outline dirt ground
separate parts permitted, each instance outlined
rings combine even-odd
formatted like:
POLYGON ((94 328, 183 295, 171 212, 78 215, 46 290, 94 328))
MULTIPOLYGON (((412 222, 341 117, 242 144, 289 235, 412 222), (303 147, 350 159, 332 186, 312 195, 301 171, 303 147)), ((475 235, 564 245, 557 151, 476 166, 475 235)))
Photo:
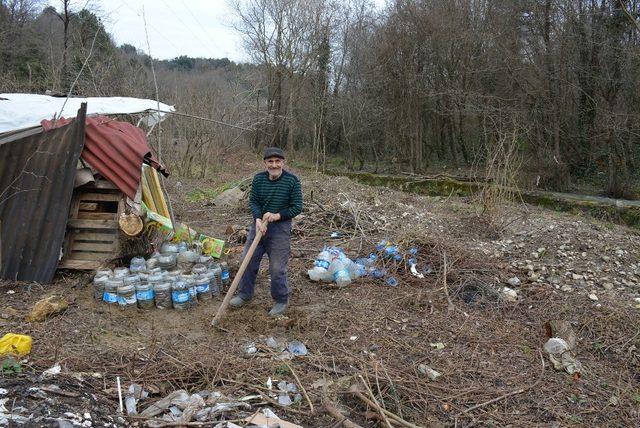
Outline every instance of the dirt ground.
MULTIPOLYGON (((251 411, 227 414, 227 419, 238 419, 267 404, 282 418, 309 427, 341 426, 339 420, 324 411, 326 403, 338 407, 349 420, 364 427, 395 426, 640 426, 640 305, 640 244, 637 231, 572 215, 515 204, 503 210, 502 233, 477 216, 477 206, 472 199, 425 197, 361 185, 342 177, 331 177, 293 168, 303 182, 305 212, 295 221, 290 264, 291 309, 285 318, 272 319, 266 314, 270 307, 267 264, 263 263, 255 298, 247 308, 229 312, 219 330, 209 326, 222 297, 189 310, 122 311, 93 300, 89 276, 63 270, 52 285, 0 282, 0 331, 32 335, 34 345, 19 374, 0 374, 0 387, 8 390, 7 412, 42 416, 34 426, 62 426, 58 419, 75 420, 80 427, 83 413, 89 413, 94 426, 141 425, 145 420, 117 416, 116 376, 125 388, 134 381, 153 393, 140 407, 177 389, 218 391, 230 397, 262 395, 251 411), (428 263, 433 270, 421 280, 399 269, 395 288, 378 279, 362 277, 343 290, 310 281, 306 273, 323 244, 340 245, 350 257, 369 254, 381 238, 418 248, 419 265, 428 263), (575 355, 583 368, 579 376, 555 370, 542 346, 547 341, 545 323, 552 320, 569 321, 577 339, 575 355), (66 312, 41 323, 27 323, 23 318, 36 301, 51 294, 62 294, 71 304, 66 312), (303 386, 314 408, 304 399, 286 408, 273 403, 264 384, 270 378, 274 384, 282 380, 303 386), (308 349, 308 355, 284 361, 264 342, 269 336, 281 341, 301 340, 308 349), (405 425, 387 414, 388 422, 360 397, 368 397, 365 382, 380 406, 405 421, 405 425), (63 373, 46 378, 41 371, 60 363, 63 373), (442 374, 433 381, 425 374, 424 365, 442 374), (54 384, 64 392, 30 391, 33 386, 51 389, 54 384), (514 289, 515 302, 505 298, 504 286, 514 289), (247 354, 246 346, 254 344, 258 352, 247 354), (349 390, 359 384, 360 396, 349 390)), ((252 175, 260 165, 241 154, 215 180, 169 179, 169 190, 177 217, 199 231, 225 239, 228 225, 247 225, 251 217, 246 207, 219 208, 193 197, 195 190, 208 191, 225 183, 252 175)), ((226 256, 233 270, 239 264, 240 243, 230 243, 226 256)))

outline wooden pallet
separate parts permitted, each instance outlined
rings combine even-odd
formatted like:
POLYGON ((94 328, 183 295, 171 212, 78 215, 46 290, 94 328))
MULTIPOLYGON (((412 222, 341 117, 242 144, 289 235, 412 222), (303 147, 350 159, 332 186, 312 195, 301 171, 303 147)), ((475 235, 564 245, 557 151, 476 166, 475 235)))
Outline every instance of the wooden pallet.
POLYGON ((74 191, 63 249, 64 256, 57 267, 62 268, 84 270, 92 270, 100 267, 110 260, 119 257, 119 231, 118 220, 120 213, 124 212, 124 194, 107 181, 99 181, 90 186, 84 186, 74 191))

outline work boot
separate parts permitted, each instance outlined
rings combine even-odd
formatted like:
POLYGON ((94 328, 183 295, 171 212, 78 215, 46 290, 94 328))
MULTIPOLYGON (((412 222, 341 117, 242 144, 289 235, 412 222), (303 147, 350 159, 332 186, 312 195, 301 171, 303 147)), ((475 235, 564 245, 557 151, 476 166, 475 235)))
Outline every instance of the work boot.
POLYGON ((246 300, 241 297, 242 296, 237 295, 233 297, 229 302, 230 305, 235 308, 239 308, 249 302, 249 300, 246 300))
POLYGON ((275 317, 282 314, 286 311, 288 307, 288 303, 276 303, 270 311, 269 314, 270 316, 275 317))

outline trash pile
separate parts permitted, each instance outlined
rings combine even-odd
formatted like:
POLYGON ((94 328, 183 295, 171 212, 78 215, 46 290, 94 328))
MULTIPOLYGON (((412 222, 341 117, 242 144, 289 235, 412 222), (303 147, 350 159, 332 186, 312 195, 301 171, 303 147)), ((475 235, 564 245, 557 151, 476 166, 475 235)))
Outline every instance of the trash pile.
POLYGON ((97 271, 93 281, 94 298, 108 304, 117 305, 123 309, 131 308, 150 309, 154 308, 184 310, 195 306, 200 302, 209 301, 229 286, 228 266, 226 262, 218 263, 209 255, 203 255, 201 249, 197 244, 191 247, 185 242, 174 243, 166 242, 162 244, 160 252, 156 252, 147 259, 138 256, 131 259, 130 267, 120 267, 113 269, 102 269, 97 271))
MULTIPOLYGON (((248 395, 237 399, 233 399, 224 395, 217 391, 208 391, 204 390, 190 395, 186 390, 177 390, 158 400, 148 405, 139 414, 137 409, 138 403, 145 400, 149 394, 140 385, 131 384, 127 391, 124 409, 129 416, 139 416, 145 419, 145 425, 151 427, 170 426, 167 424, 199 424, 217 422, 222 423, 216 426, 224 427, 226 422, 226 427, 237 427, 230 420, 241 421, 261 426, 266 422, 268 426, 278 426, 299 427, 299 426, 280 419, 270 408, 263 408, 259 411, 252 411, 251 402, 261 403, 263 396, 259 394, 248 395)), ((295 389, 295 384, 288 384, 283 381, 281 386, 288 391, 295 389)))
POLYGON ((344 287, 350 284, 354 279, 365 276, 383 280, 386 285, 393 287, 398 286, 398 276, 408 273, 419 278, 424 278, 424 274, 429 274, 433 271, 428 261, 419 260, 417 247, 411 247, 404 251, 400 246, 386 240, 382 240, 375 246, 375 250, 366 257, 355 258, 355 262, 346 256, 342 249, 332 246, 324 248, 317 256, 312 269, 308 270, 309 278, 313 281, 334 282, 340 287, 344 287))

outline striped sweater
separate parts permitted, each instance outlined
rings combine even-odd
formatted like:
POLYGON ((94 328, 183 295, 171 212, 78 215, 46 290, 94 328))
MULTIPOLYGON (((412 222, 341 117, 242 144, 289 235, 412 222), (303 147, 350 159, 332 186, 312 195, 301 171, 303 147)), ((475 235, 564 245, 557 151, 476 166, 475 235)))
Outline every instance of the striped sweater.
POLYGON ((303 206, 303 202, 300 181, 295 175, 283 170, 282 174, 275 180, 269 180, 268 172, 266 171, 256 174, 253 179, 249 203, 254 220, 263 216, 266 212, 279 213, 282 220, 288 220, 300 214, 303 206))

